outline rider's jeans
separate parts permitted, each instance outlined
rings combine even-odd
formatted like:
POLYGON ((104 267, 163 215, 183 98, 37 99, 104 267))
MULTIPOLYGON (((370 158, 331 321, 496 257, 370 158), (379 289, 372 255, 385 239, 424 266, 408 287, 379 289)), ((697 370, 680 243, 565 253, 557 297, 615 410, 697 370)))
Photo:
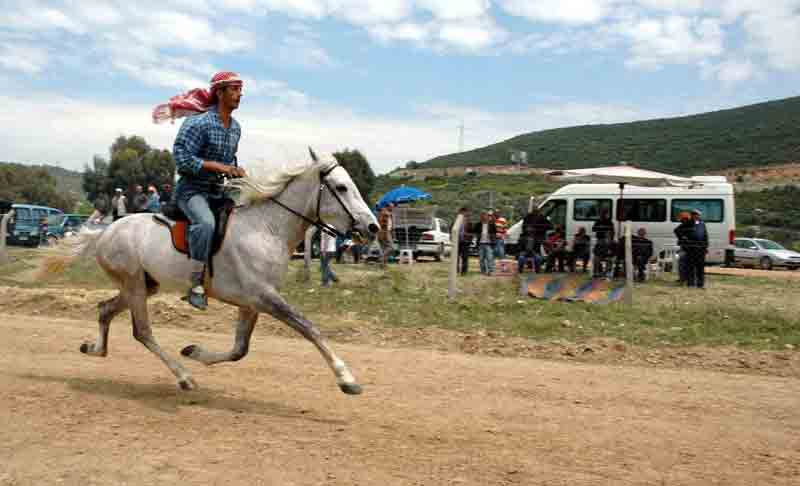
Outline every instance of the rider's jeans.
POLYGON ((215 223, 213 214, 209 206, 208 200, 202 194, 195 194, 187 200, 182 199, 178 199, 177 203, 180 209, 184 212, 191 222, 188 233, 188 240, 191 259, 205 263, 207 262, 210 254, 215 223))

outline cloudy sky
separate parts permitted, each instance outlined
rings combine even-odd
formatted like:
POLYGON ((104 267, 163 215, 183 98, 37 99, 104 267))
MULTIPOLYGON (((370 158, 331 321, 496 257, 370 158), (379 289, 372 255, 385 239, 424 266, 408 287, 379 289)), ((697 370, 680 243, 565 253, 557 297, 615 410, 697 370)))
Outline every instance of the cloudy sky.
POLYGON ((236 70, 247 79, 242 107, 235 114, 244 128, 239 157, 246 164, 282 164, 302 156, 308 144, 324 152, 348 147, 362 149, 378 172, 385 172, 410 160, 421 160, 458 150, 458 126, 464 121, 465 148, 475 148, 529 131, 580 124, 614 122, 696 113, 800 94, 800 0, 107 0, 0 0, 0 132, 1 160, 57 164, 78 170, 96 154, 104 155, 117 135, 143 135, 151 145, 170 149, 178 125, 153 125, 149 116, 153 106, 186 89, 205 86, 217 70, 236 70))

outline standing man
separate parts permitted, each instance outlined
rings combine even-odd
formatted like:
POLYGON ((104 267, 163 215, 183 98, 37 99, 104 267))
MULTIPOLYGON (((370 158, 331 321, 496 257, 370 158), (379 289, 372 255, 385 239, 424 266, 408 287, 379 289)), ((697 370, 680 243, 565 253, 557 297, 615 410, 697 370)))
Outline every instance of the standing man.
POLYGON ((495 263, 494 254, 497 236, 495 223, 492 221, 488 212, 482 212, 480 216, 480 222, 476 224, 473 232, 478 239, 480 264, 480 270, 482 274, 491 276, 495 271, 495 263))
POLYGON ((394 247, 393 242, 393 210, 395 206, 394 203, 389 203, 380 211, 378 220, 380 228, 378 235, 378 240, 381 247, 382 261, 381 265, 383 269, 386 267, 390 253, 393 252, 394 247))
POLYGON ((463 222, 460 228, 458 242, 458 252, 460 263, 460 275, 466 275, 468 270, 469 254, 469 250, 471 243, 471 235, 469 230, 470 226, 469 217, 469 209, 466 207, 461 207, 457 213, 463 217, 463 222))
POLYGON ((691 215, 693 226, 693 231, 687 232, 687 271, 688 269, 687 281, 688 287, 704 288, 705 261, 708 245, 708 235, 705 224, 701 218, 703 213, 698 209, 692 209, 691 215))
POLYGON ((677 239, 677 244, 680 249, 678 255, 678 284, 685 284, 688 280, 688 264, 687 262, 689 234, 693 232, 694 226, 689 213, 685 212, 681 212, 679 215, 680 224, 675 228, 674 233, 677 239))
POLYGON ((148 187, 147 203, 146 208, 146 212, 155 213, 160 212, 161 205, 159 193, 157 191, 155 186, 151 184, 148 187))
POLYGON ((164 184, 161 191, 160 196, 160 202, 162 205, 171 204, 172 200, 173 193, 171 184, 164 184))
POLYGON ((498 259, 505 259, 505 248, 504 241, 506 237, 508 221, 502 215, 499 210, 495 209, 494 214, 494 221, 497 233, 497 238, 496 242, 495 255, 498 259))
POLYGON ((325 231, 321 231, 320 240, 320 258, 321 280, 322 287, 330 287, 333 282, 338 282, 338 278, 332 269, 331 262, 336 258, 337 246, 337 237, 329 234, 325 231))
POLYGON ((599 218, 593 225, 592 230, 596 238, 596 243, 594 248, 593 269, 593 277, 596 277, 609 274, 609 261, 613 254, 614 226, 609 213, 609 209, 603 209, 599 218))
POLYGON ((127 198, 121 188, 116 188, 115 193, 116 194, 112 202, 114 209, 113 221, 116 221, 126 216, 127 214, 127 198))
POLYGON ((537 208, 533 208, 525 217, 523 220, 523 227, 522 232, 533 238, 533 251, 540 256, 542 255, 542 246, 546 240, 547 232, 553 228, 552 224, 537 208))
POLYGON ((154 122, 164 121, 188 115, 192 115, 184 121, 175 140, 173 153, 180 178, 174 193, 175 204, 186 214, 191 223, 188 232, 190 255, 193 265, 188 300, 191 305, 202 310, 207 309, 207 298, 204 288, 204 277, 212 243, 215 223, 212 208, 224 204, 224 196, 221 189, 223 177, 245 177, 245 171, 239 167, 236 155, 241 134, 241 126, 231 115, 239 106, 242 95, 243 82, 237 73, 230 72, 219 72, 212 77, 209 90, 196 89, 170 99, 168 103, 155 108, 153 112, 154 122))
POLYGON ((148 197, 143 191, 143 187, 138 184, 135 187, 135 191, 132 197, 132 213, 138 213, 147 212, 148 201, 148 197))

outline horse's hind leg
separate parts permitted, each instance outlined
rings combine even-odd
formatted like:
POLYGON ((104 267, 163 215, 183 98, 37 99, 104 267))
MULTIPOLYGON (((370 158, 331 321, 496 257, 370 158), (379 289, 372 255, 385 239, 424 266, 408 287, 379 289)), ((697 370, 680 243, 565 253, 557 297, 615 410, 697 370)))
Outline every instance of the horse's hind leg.
POLYGON ((362 388, 357 382, 346 365, 327 345, 314 325, 293 308, 279 295, 275 292, 269 292, 262 297, 259 310, 267 313, 284 322, 314 344, 336 376, 337 383, 343 393, 355 395, 362 393, 362 388))
MULTIPOLYGON (((129 307, 123 293, 119 293, 118 295, 110 299, 103 301, 98 304, 99 318, 99 331, 97 339, 95 343, 83 343, 80 347, 80 351, 86 355, 100 357, 105 357, 107 354, 108 335, 111 321, 122 312, 129 307)), ((158 283, 146 274, 146 285, 148 297, 158 292, 158 283)))
POLYGON ((136 340, 143 344, 146 348, 159 357, 175 376, 181 389, 186 390, 196 389, 197 385, 189 372, 175 359, 162 350, 153 336, 148 316, 146 299, 149 292, 144 284, 144 278, 127 286, 126 292, 133 323, 133 335, 136 340))
POLYGON ((231 361, 237 361, 243 358, 248 353, 251 336, 258 318, 258 312, 250 309, 239 308, 239 317, 233 349, 228 352, 210 352, 198 345, 190 345, 184 348, 181 352, 182 355, 201 362, 207 365, 211 365, 222 362, 231 361))
POLYGON ((90 356, 103 357, 107 356, 107 349, 108 335, 111 321, 120 313, 125 310, 128 306, 127 302, 122 293, 110 299, 103 301, 98 304, 99 314, 99 331, 97 339, 95 343, 83 343, 80 347, 80 351, 85 354, 90 356))

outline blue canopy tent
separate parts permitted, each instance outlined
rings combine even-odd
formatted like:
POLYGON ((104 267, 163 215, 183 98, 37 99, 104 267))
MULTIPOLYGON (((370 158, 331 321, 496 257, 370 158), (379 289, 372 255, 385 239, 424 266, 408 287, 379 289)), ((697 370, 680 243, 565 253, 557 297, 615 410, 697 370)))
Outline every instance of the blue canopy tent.
POLYGON ((428 200, 432 198, 431 195, 417 188, 408 186, 401 186, 388 192, 380 199, 376 205, 376 209, 379 210, 386 206, 390 203, 399 204, 407 203, 420 200, 428 200))

